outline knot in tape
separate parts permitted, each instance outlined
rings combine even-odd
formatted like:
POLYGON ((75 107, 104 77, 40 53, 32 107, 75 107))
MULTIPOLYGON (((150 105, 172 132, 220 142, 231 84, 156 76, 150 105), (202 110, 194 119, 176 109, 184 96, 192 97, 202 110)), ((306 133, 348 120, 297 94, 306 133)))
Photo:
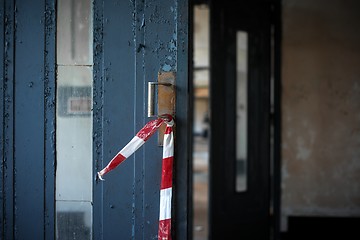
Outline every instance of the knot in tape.
POLYGON ((168 127, 172 127, 174 124, 174 120, 172 119, 169 121, 164 120, 164 121, 168 127))
POLYGON ((174 120, 172 115, 168 114, 162 114, 164 115, 160 115, 159 118, 163 119, 167 126, 172 127, 174 124, 174 120))

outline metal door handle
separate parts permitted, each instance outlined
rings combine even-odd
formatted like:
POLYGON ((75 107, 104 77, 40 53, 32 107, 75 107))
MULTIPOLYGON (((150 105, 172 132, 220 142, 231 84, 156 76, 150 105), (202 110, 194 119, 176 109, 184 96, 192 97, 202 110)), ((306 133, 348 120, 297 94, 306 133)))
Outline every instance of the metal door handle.
POLYGON ((155 86, 158 85, 166 86, 170 87, 174 87, 174 85, 170 83, 152 82, 148 82, 148 117, 151 117, 156 116, 155 113, 155 86))
MULTIPOLYGON (((161 117, 164 115, 169 114, 175 118, 176 94, 176 72, 158 72, 158 77, 157 82, 148 82, 148 117, 161 117)), ((162 146, 163 142, 163 138, 165 130, 165 125, 163 125, 159 128, 158 135, 158 145, 162 146)))

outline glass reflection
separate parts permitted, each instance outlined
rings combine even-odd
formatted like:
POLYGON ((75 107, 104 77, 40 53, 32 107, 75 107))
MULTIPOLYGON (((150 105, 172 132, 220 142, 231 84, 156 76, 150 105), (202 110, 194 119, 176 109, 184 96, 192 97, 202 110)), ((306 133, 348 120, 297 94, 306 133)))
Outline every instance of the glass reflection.
POLYGON ((56 239, 91 239, 92 217, 92 208, 90 202, 76 202, 68 201, 70 202, 62 201, 58 201, 57 204, 56 222, 57 226, 56 233, 56 239))
POLYGON ((236 156, 236 191, 239 192, 247 191, 247 128, 247 124, 248 102, 247 104, 248 93, 247 89, 248 83, 247 75, 248 57, 247 53, 248 47, 248 36, 247 32, 242 31, 238 31, 236 37, 237 46, 236 69, 237 78, 236 81, 237 88, 236 89, 236 156))
POLYGON ((56 239, 92 239, 92 120, 92 74, 92 17, 91 0, 59 0, 57 11, 57 92, 56 139, 57 158, 56 175, 56 239))
POLYGON ((58 7, 57 30, 57 65, 92 65, 93 61, 92 52, 92 1, 90 0, 58 0, 58 7))

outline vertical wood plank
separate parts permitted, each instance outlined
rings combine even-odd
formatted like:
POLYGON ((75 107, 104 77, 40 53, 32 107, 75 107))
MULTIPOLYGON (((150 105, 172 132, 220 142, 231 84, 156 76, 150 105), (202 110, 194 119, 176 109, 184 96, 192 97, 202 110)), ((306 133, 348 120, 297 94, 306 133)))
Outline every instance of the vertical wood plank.
MULTIPOLYGON (((103 25, 104 21, 103 14, 103 0, 95 0, 93 3, 93 60, 94 64, 93 69, 93 163, 93 176, 96 176, 98 171, 101 170, 106 162, 103 157, 103 103, 104 105, 103 96, 104 92, 103 59, 104 52, 103 51, 103 25)), ((103 223, 104 219, 102 205, 103 207, 103 187, 102 182, 96 181, 93 185, 93 239, 103 239, 103 223)))
POLYGON ((44 73, 43 77, 44 81, 44 145, 44 189, 45 193, 44 198, 45 205, 44 206, 44 239, 55 239, 55 174, 56 158, 55 133, 56 125, 55 121, 56 115, 55 97, 56 87, 56 29, 56 13, 55 0, 45 0, 45 7, 44 11, 45 15, 44 24, 45 33, 44 66, 44 73))
MULTIPOLYGON (((4 101, 4 63, 5 57, 4 52, 5 30, 4 26, 5 20, 5 2, 0 0, 0 31, 1 35, 0 40, 0 93, 0 120, 2 124, 4 124, 4 114, 5 110, 4 101)), ((4 224, 5 224, 4 205, 3 204, 5 195, 4 194, 4 155, 0 160, 0 176, 1 180, 0 187, 0 204, 1 202, 0 211, 0 238, 4 240, 4 224)), ((5 140, 4 129, 4 125, 0 126, 0 151, 3 156, 4 150, 5 140)))
POLYGON ((16 1, 15 18, 16 29, 15 36, 15 89, 14 140, 15 150, 14 159, 15 217, 15 239, 44 239, 44 55, 45 51, 44 46, 44 1, 38 0, 29 2, 23 1, 16 1))
MULTIPOLYGON (((94 19, 102 21, 102 56, 101 60, 103 65, 102 74, 103 87, 102 106, 102 146, 103 152, 102 166, 106 165, 111 158, 135 135, 136 131, 134 124, 135 90, 135 62, 134 53, 136 49, 134 42, 135 28, 134 24, 135 12, 135 1, 103 1, 103 19, 94 19)), ((100 183, 102 198, 102 239, 110 239, 115 236, 120 239, 132 239, 134 235, 134 215, 136 211, 134 201, 135 190, 134 167, 134 156, 131 156, 118 168, 107 176, 106 181, 100 183)))
POLYGON ((2 179, 3 189, 3 231, 4 239, 14 239, 14 190, 13 186, 14 182, 14 126, 14 48, 15 26, 15 22, 14 5, 13 1, 5 1, 2 3, 4 18, 3 26, 4 33, 3 37, 4 41, 3 58, 3 101, 3 157, 2 161, 4 170, 2 179))
MULTIPOLYGON (((103 35, 103 26, 104 22, 103 11, 104 11, 103 0, 95 0, 93 4, 93 60, 94 64, 93 69, 93 163, 93 176, 96 176, 98 171, 106 164, 106 159, 103 158, 104 151, 103 136, 103 128, 104 120, 103 122, 104 88, 104 67, 103 63, 104 51, 103 46, 104 42, 103 35)), ((93 185, 93 239, 103 239, 103 221, 104 223, 103 206, 104 202, 102 197, 103 193, 103 183, 96 181, 93 185)))
POLYGON ((190 161, 192 154, 192 114, 193 112, 191 99, 193 95, 192 88, 192 82, 190 82, 189 70, 192 60, 189 55, 190 54, 189 45, 191 33, 189 31, 189 12, 192 7, 189 0, 176 0, 176 22, 177 52, 176 59, 177 65, 176 82, 177 86, 176 113, 175 148, 174 191, 174 207, 173 211, 174 239, 192 239, 192 215, 190 214, 192 209, 192 197, 191 193, 192 179, 192 162, 190 161))
MULTIPOLYGON (((143 83, 146 87, 149 82, 157 82, 159 72, 177 71, 176 58, 177 51, 176 40, 176 1, 155 1, 146 4, 143 14, 140 19, 139 24, 140 22, 142 27, 143 40, 137 44, 142 44, 146 47, 139 54, 142 58, 143 64, 139 60, 138 68, 143 79, 143 83)), ((151 238, 156 238, 158 231, 159 212, 160 190, 161 175, 162 153, 162 147, 159 147, 158 136, 157 132, 147 143, 143 150, 144 160, 142 166, 144 174, 142 178, 144 185, 143 199, 144 203, 144 213, 143 223, 145 227, 142 234, 151 238)), ((138 116, 148 122, 151 118, 146 117, 146 110, 139 103, 138 107, 140 111, 138 116)), ((142 93, 141 100, 144 106, 147 106, 147 94, 142 93)), ((158 101, 156 96, 155 107, 158 101)))

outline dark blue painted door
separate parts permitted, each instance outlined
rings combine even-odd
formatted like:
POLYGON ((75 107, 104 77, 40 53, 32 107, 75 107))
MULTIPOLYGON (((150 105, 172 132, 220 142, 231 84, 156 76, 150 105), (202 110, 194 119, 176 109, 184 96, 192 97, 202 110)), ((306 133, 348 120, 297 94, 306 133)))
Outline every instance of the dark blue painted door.
POLYGON ((0 191, 0 239, 54 239, 54 183, 55 161, 54 129, 55 125, 54 111, 55 81, 55 11, 54 0, 17 1, 3 0, 0 3, 0 115, 1 122, 0 133, 0 145, 1 159, 0 174, 1 178, 0 191))
MULTIPOLYGON (((177 142, 175 174, 176 192, 174 198, 174 209, 173 226, 179 239, 186 239, 189 231, 188 226, 188 213, 187 188, 189 181, 188 170, 188 146, 187 142, 189 125, 188 116, 188 57, 187 52, 188 36, 187 29, 188 22, 187 18, 188 6, 187 1, 162 1, 158 0, 150 1, 135 1, 96 1, 94 7, 94 164, 94 170, 98 171, 108 163, 111 159, 144 125, 148 121, 152 119, 147 117, 147 82, 157 81, 158 73, 172 71, 176 73, 177 104, 176 109, 177 142)), ((159 211, 159 201, 162 149, 159 145, 156 133, 146 144, 113 171, 106 175, 106 181, 94 183, 94 239, 157 239, 159 211)))
MULTIPOLYGON (((177 239, 188 239, 191 232, 189 225, 189 159, 190 121, 188 73, 188 1, 135 0, 123 1, 94 0, 91 5, 93 38, 92 61, 88 64, 77 63, 80 68, 92 69, 93 89, 79 88, 79 98, 73 99, 75 104, 85 104, 85 110, 92 110, 92 159, 92 181, 91 202, 92 210, 90 235, 92 239, 156 239, 158 226, 162 147, 158 146, 156 135, 115 170, 107 175, 105 182, 96 181, 96 174, 136 133, 150 118, 146 117, 147 93, 147 82, 156 81, 159 72, 176 72, 176 139, 174 173, 173 214, 173 236, 177 239), (90 92, 93 96, 91 109, 83 97, 90 92)), ((1 121, 0 136, 1 165, 0 170, 0 239, 56 239, 58 235, 57 216, 57 176, 60 166, 58 139, 64 133, 56 130, 63 123, 56 116, 63 114, 57 98, 68 91, 58 81, 60 75, 68 77, 67 65, 58 61, 61 52, 56 52, 58 38, 64 38, 56 27, 61 19, 56 19, 59 4, 66 1, 42 0, 26 1, 0 0, 0 117, 1 121)), ((75 6, 80 1, 68 0, 75 6)))

